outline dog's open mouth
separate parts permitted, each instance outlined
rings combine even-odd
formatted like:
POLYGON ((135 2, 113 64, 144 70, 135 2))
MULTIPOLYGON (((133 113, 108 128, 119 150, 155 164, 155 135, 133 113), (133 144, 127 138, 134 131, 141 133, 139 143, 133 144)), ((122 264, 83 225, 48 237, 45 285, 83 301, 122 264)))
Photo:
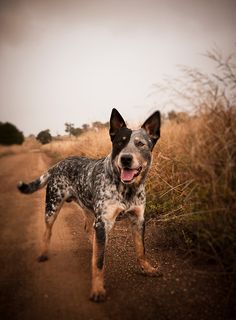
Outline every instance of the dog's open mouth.
POLYGON ((120 170, 120 177, 121 181, 123 181, 125 183, 131 183, 134 179, 135 178, 139 175, 142 169, 142 167, 140 167, 136 169, 124 168, 119 168, 120 170))

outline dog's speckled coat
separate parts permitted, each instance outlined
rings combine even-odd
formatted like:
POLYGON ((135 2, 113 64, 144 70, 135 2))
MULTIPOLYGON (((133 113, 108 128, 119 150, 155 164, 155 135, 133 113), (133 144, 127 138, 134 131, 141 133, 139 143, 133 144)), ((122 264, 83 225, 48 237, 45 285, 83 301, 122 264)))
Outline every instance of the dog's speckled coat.
POLYGON ((110 135, 113 147, 111 154, 104 158, 97 160, 81 157, 69 157, 52 167, 38 179, 28 184, 21 182, 17 185, 21 192, 29 194, 47 185, 46 194, 46 208, 45 213, 46 229, 44 237, 44 247, 38 261, 44 261, 48 259, 48 250, 52 227, 64 201, 74 201, 83 209, 87 221, 85 226, 86 230, 90 230, 92 224, 94 228, 93 237, 92 280, 91 300, 98 302, 105 299, 104 279, 104 260, 105 246, 108 234, 113 226, 118 215, 122 212, 127 213, 131 223, 133 237, 138 260, 143 272, 148 275, 157 275, 158 271, 149 264, 145 258, 144 241, 144 212, 146 200, 144 182, 151 164, 152 158, 151 152, 160 135, 160 114, 158 110, 146 120, 141 129, 133 131, 127 128, 123 119, 117 110, 113 108, 110 121, 110 135))

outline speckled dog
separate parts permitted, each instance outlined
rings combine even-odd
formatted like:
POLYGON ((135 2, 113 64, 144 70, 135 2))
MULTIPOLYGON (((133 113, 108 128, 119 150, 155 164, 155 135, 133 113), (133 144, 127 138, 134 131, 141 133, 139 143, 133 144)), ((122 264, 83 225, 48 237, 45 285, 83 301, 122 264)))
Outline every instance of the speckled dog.
POLYGON ((22 193, 30 194, 47 185, 46 194, 46 209, 45 214, 46 230, 44 236, 44 243, 42 253, 37 260, 44 261, 48 259, 48 249, 52 231, 52 227, 64 202, 74 201, 83 209, 86 219, 85 228, 87 232, 93 224, 94 229, 93 236, 92 279, 91 300, 98 302, 105 300, 104 277, 104 256, 108 233, 112 228, 118 215, 123 212, 127 213, 131 223, 133 237, 138 261, 143 273, 147 275, 154 276, 159 274, 158 270, 150 265, 145 257, 144 240, 144 229, 145 191, 144 184, 152 159, 151 152, 160 135, 160 114, 158 110, 147 119, 139 130, 131 130, 127 128, 124 120, 117 110, 113 108, 110 120, 110 135, 113 147, 111 154, 104 158, 97 160, 80 157, 69 157, 52 167, 38 179, 28 184, 21 182, 17 186, 22 193))

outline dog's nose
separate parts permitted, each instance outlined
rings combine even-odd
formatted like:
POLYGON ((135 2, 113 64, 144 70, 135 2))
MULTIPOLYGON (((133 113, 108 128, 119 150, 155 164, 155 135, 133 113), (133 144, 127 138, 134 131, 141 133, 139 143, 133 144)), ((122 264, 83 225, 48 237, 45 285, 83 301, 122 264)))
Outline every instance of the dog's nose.
POLYGON ((121 163, 123 167, 130 167, 132 163, 133 157, 131 154, 123 154, 120 159, 121 163))

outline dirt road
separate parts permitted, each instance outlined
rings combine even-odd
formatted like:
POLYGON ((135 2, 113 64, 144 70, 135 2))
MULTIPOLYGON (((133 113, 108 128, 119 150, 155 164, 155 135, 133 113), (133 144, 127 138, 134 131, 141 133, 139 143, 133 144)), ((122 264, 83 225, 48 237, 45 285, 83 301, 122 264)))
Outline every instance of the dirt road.
POLYGON ((83 228, 83 219, 77 206, 73 204, 66 204, 63 208, 54 227, 51 248, 50 260, 44 263, 38 263, 36 259, 39 253, 44 224, 43 216, 44 208, 44 189, 30 196, 19 194, 15 186, 19 180, 30 181, 40 175, 48 166, 48 160, 45 155, 38 152, 29 152, 0 158, 0 259, 0 319, 4 320, 19 319, 25 320, 30 319, 85 320, 115 319, 160 319, 233 319, 228 307, 227 290, 223 290, 220 279, 216 277, 197 269, 176 254, 173 250, 160 248, 155 240, 155 230, 151 227, 147 227, 146 239, 147 254, 153 262, 157 261, 162 264, 163 278, 149 278, 141 275, 136 263, 134 251, 127 222, 119 222, 112 233, 109 242, 106 258, 106 285, 108 296, 106 303, 98 304, 89 301, 91 247, 83 228))

